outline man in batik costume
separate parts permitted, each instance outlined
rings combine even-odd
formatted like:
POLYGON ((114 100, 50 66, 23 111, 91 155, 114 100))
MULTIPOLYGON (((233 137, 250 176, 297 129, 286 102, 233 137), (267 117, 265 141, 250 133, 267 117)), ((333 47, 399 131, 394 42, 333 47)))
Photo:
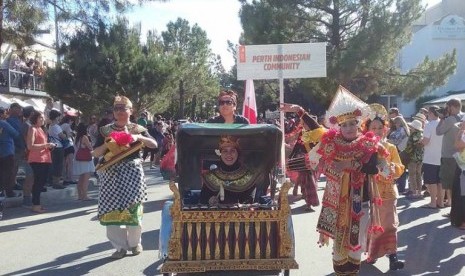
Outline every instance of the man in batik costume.
POLYGON ((94 157, 102 157, 103 166, 108 162, 107 167, 98 171, 101 182, 99 194, 98 215, 101 224, 106 226, 108 238, 116 250, 110 257, 114 259, 123 258, 128 250, 132 251, 133 256, 142 253, 141 235, 142 231, 141 223, 143 211, 142 203, 146 198, 146 187, 143 167, 139 152, 141 147, 136 145, 143 145, 149 148, 156 148, 157 144, 144 127, 130 122, 129 118, 132 113, 132 102, 125 96, 116 96, 114 103, 113 110, 115 121, 98 129, 100 134, 97 140, 96 147, 93 152, 94 157))

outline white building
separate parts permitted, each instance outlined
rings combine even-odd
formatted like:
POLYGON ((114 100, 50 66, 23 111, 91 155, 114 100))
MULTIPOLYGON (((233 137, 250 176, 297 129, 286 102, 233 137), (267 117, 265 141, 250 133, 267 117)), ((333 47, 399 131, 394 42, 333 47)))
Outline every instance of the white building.
MULTIPOLYGON (((425 91, 423 95, 445 96, 448 92, 465 90, 465 0, 444 0, 428 9, 414 24, 413 29, 414 33, 410 44, 404 46, 399 56, 399 69, 404 73, 415 67, 424 60, 426 56, 433 60, 438 59, 446 53, 451 53, 455 48, 457 52, 457 68, 455 74, 449 77, 445 85, 432 91, 425 91)), ((407 102, 399 98, 391 100, 391 106, 396 105, 404 115, 408 117, 416 113, 415 106, 415 101, 407 102)))

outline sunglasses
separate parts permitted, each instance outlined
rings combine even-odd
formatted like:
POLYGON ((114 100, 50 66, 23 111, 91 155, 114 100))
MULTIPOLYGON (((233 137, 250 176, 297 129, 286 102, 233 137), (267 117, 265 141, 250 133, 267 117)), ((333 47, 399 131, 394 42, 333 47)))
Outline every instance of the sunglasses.
POLYGON ((219 100, 219 104, 220 106, 223 105, 227 105, 229 106, 234 105, 234 102, 231 100, 219 100))
POLYGON ((114 112, 118 112, 119 111, 123 112, 129 109, 128 107, 121 106, 119 107, 114 107, 113 110, 114 112))

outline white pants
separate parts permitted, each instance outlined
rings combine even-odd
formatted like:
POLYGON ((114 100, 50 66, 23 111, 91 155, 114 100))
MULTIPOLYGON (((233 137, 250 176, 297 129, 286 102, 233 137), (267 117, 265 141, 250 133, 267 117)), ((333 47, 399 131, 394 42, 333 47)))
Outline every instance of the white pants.
POLYGON ((114 248, 118 251, 122 249, 129 250, 133 247, 135 247, 141 243, 141 239, 142 229, 141 225, 135 226, 128 226, 110 225, 106 226, 107 232, 107 237, 112 244, 114 248))

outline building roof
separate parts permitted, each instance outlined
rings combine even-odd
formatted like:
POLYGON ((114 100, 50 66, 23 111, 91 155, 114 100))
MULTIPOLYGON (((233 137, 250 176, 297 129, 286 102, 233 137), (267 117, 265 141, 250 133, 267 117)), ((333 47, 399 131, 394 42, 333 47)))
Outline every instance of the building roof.
POLYGON ((433 23, 448 15, 453 14, 457 15, 461 17, 465 18, 465 5, 462 0, 442 0, 442 1, 432 6, 427 8, 423 14, 412 24, 415 26, 425 26, 433 23))
POLYGON ((423 103, 423 106, 439 105, 444 104, 451 99, 456 98, 463 102, 465 101, 465 90, 461 90, 463 91, 457 91, 446 96, 441 97, 436 99, 431 100, 423 103))

